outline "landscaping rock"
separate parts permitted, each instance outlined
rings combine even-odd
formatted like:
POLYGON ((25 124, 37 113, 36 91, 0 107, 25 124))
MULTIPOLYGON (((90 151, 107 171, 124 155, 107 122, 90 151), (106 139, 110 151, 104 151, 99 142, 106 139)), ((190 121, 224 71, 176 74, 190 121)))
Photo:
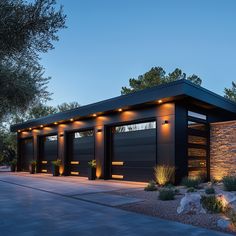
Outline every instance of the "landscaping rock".
POLYGON ((229 229, 231 225, 231 223, 229 219, 227 218, 222 218, 217 221, 217 226, 223 229, 229 229))
POLYGON ((224 198, 226 202, 230 203, 236 201, 236 196, 235 192, 229 192, 224 191, 220 192, 218 195, 217 193, 217 197, 224 198))
POLYGON ((177 213, 179 214, 183 213, 187 214, 191 213, 192 214, 202 213, 206 213, 206 212, 203 208, 201 204, 201 195, 198 193, 186 193, 184 197, 182 198, 180 202, 180 206, 177 209, 177 213))

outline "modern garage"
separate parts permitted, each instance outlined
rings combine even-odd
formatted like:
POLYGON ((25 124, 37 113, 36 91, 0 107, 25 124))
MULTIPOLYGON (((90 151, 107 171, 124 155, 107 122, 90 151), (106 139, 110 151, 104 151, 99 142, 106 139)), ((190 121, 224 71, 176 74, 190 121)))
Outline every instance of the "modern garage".
POLYGON ((203 175, 209 181, 211 160, 209 149, 211 141, 209 128, 211 123, 236 119, 236 108, 235 103, 202 87, 196 85, 186 80, 180 80, 148 89, 98 102, 48 116, 35 119, 11 126, 11 132, 17 132, 18 148, 18 154, 17 171, 27 171, 29 162, 33 160, 37 161, 38 172, 51 173, 51 161, 61 159, 60 174, 87 177, 88 173, 88 162, 96 159, 96 178, 130 181, 148 181, 154 179, 154 166, 159 165, 169 165, 175 167, 175 181, 180 182, 183 177, 203 175))

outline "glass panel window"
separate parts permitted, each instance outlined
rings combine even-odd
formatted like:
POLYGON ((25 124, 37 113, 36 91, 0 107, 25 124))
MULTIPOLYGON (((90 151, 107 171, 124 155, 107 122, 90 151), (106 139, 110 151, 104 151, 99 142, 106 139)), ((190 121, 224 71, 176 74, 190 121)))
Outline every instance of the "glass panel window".
POLYGON ((207 118, 207 116, 206 115, 191 111, 188 111, 188 116, 199 119, 206 120, 207 118))
POLYGON ((154 120, 153 122, 149 122, 133 124, 128 125, 118 126, 113 129, 114 132, 118 133, 134 131, 145 130, 151 129, 155 129, 156 127, 156 123, 154 120))
POLYGON ((207 141, 205 137, 197 136, 189 135, 188 138, 188 142, 189 144, 193 144, 206 145, 207 141))
POLYGON ((46 138, 46 141, 56 141, 57 139, 57 135, 52 135, 54 136, 46 136, 45 140, 46 138))
POLYGON ((76 138, 89 137, 94 135, 94 131, 92 130, 86 130, 88 131, 75 132, 74 134, 74 138, 76 138))
POLYGON ((206 131, 206 125, 201 123, 190 121, 188 121, 188 128, 202 131, 206 131))
POLYGON ((206 157, 206 150, 205 149, 193 148, 188 148, 188 156, 190 157, 194 156, 201 157, 206 157))

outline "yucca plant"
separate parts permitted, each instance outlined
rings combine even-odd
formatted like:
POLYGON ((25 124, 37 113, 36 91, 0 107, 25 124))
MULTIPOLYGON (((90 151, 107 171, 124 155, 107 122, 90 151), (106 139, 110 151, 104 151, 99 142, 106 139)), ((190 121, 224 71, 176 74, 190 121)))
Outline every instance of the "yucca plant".
POLYGON ((174 183, 175 166, 163 165, 158 165, 154 168, 155 178, 156 182, 160 185, 163 186, 170 183, 174 183))

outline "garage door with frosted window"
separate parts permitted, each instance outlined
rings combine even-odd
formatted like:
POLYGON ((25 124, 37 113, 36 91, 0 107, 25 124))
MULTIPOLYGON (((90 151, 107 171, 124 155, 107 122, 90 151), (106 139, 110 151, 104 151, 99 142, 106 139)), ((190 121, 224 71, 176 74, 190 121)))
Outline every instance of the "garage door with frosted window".
POLYGON ((50 162, 57 160, 58 158, 58 139, 57 135, 49 135, 51 136, 47 136, 43 137, 43 149, 41 164, 41 172, 46 173, 51 173, 52 171, 52 163, 50 162))
POLYGON ((155 167, 156 163, 156 122, 152 121, 153 122, 148 122, 116 126, 112 128, 112 149, 111 153, 112 157, 111 164, 111 178, 116 179, 120 179, 134 181, 148 181, 154 179, 153 172, 153 168, 155 167))
POLYGON ((88 176, 88 162, 94 159, 95 158, 94 153, 94 131, 92 130, 88 130, 84 131, 80 131, 69 134, 70 138, 69 137, 70 146, 69 155, 70 175, 80 176, 84 176, 84 177, 88 176))

